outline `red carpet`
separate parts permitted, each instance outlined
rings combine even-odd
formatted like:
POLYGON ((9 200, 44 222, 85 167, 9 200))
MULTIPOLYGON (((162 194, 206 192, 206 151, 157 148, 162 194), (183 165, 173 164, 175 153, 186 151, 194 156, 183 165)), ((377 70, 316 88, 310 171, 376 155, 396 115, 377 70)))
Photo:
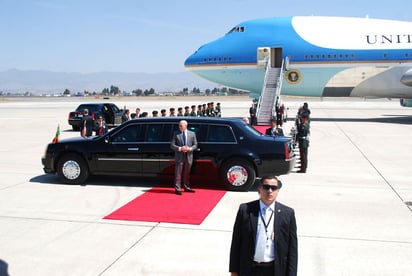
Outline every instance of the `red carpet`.
POLYGON ((270 127, 270 125, 261 125, 257 126, 253 126, 253 128, 260 132, 260 133, 265 134, 266 130, 266 129, 270 127))
POLYGON ((155 187, 138 197, 112 213, 103 218, 105 219, 156 222, 162 222, 188 224, 193 224, 200 225, 224 195, 227 192, 223 190, 197 189, 195 193, 188 193, 182 192, 181 196, 175 195, 173 187, 155 187))

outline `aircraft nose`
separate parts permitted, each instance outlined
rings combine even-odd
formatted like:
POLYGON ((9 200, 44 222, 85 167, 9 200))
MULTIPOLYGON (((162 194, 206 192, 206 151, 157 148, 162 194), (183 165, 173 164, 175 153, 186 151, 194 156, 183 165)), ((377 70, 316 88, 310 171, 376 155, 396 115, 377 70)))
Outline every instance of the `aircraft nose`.
POLYGON ((192 58, 193 54, 189 56, 185 59, 184 64, 185 67, 189 66, 192 62, 192 58))
POLYGON ((186 58, 185 63, 184 61, 184 66, 187 68, 193 65, 197 64, 198 60, 198 50, 186 58))

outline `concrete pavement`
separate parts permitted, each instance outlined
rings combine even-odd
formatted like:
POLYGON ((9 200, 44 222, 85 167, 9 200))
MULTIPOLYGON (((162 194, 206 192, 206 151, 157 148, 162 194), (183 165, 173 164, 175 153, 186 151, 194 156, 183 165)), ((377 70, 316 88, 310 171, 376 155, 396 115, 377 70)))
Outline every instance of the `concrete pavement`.
MULTIPOLYGON (((0 260, 6 263, 9 275, 228 275, 228 261, 232 227, 239 203, 257 199, 257 191, 242 193, 228 192, 201 225, 190 225, 103 220, 104 216, 127 203, 157 183, 157 179, 115 178, 95 178, 85 186, 63 185, 57 177, 43 174, 40 160, 47 143, 51 142, 58 124, 61 128, 61 138, 76 136, 67 123, 67 115, 80 103, 79 99, 52 99, 0 101, 0 260)), ((288 117, 293 117, 302 101, 307 101, 312 112, 308 173, 280 176, 284 185, 277 200, 295 209, 298 227, 299 249, 299 275, 408 275, 412 270, 412 206, 407 204, 412 201, 412 108, 400 108, 398 101, 349 99, 331 100, 287 98, 284 103, 290 108, 288 117)), ((172 99, 165 98, 141 101, 118 99, 114 100, 120 108, 125 105, 132 110, 139 106, 144 111, 195 104, 211 101, 222 102, 223 116, 247 117, 251 99, 218 97, 211 100, 187 97, 172 99)), ((292 120, 283 126, 288 134, 292 120)))

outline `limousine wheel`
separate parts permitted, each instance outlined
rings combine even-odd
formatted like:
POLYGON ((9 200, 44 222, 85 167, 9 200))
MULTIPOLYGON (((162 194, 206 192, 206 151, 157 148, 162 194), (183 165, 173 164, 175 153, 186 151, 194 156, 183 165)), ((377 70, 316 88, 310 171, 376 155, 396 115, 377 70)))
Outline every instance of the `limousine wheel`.
POLYGON ((251 163, 245 160, 239 159, 231 159, 223 164, 221 172, 221 176, 223 183, 228 190, 237 191, 248 191, 255 181, 256 177, 256 173, 254 168, 251 163))
POLYGON ((80 184, 84 183, 87 178, 88 178, 89 174, 88 168, 85 162, 79 155, 75 154, 66 154, 59 160, 57 165, 58 175, 62 178, 65 183, 70 184, 80 184))

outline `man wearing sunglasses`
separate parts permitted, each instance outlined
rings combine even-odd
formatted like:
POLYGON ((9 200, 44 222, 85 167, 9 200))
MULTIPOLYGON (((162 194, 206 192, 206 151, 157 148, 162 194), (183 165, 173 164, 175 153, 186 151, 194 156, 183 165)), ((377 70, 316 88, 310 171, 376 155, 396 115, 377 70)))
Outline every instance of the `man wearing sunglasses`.
POLYGON ((237 275, 246 275, 255 276, 262 275, 281 276, 285 275, 289 276, 297 274, 298 250, 296 221, 293 209, 276 201, 279 191, 282 186, 281 181, 275 176, 263 176, 257 190, 261 199, 246 203, 240 204, 233 229, 233 233, 230 254, 230 259, 229 270, 232 276, 237 275))

